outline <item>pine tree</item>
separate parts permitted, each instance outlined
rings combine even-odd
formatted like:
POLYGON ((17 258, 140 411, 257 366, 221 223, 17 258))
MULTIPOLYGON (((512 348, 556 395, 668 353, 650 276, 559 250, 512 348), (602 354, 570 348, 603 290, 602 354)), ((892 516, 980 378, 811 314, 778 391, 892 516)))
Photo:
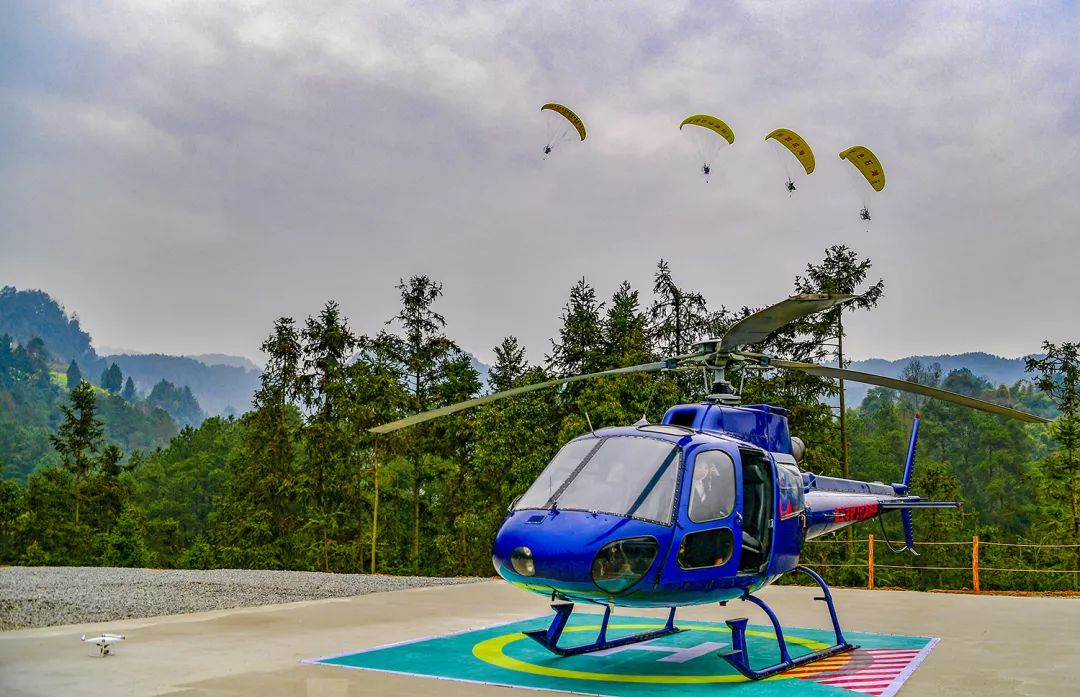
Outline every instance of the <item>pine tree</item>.
MULTIPOLYGON (((1066 503, 1074 544, 1080 545, 1080 342, 1064 342, 1060 346, 1045 340, 1042 347, 1045 357, 1027 357, 1025 367, 1028 372, 1037 373, 1036 386, 1052 398, 1061 413, 1052 423, 1049 433, 1060 449, 1047 455, 1039 464, 1046 486, 1044 493, 1049 494, 1051 499, 1066 503)), ((1080 547, 1077 547, 1073 570, 1080 570, 1080 547)))
POLYGON ((98 462, 97 456, 103 445, 103 424, 96 416, 96 399, 91 385, 83 380, 70 395, 71 406, 65 405, 60 406, 65 417, 56 434, 50 436, 50 440, 61 457, 63 467, 74 475, 75 485, 75 523, 79 522, 81 498, 81 484, 98 462))
POLYGON ((74 390, 82 380, 81 372, 77 363, 72 359, 70 362, 66 372, 67 384, 69 391, 74 390))
POLYGON ((508 335, 500 344, 494 348, 496 359, 488 374, 488 380, 491 390, 495 392, 511 389, 516 381, 524 375, 529 367, 525 355, 525 348, 520 346, 516 337, 508 335))
POLYGON ((601 316, 604 304, 597 301, 595 289, 583 278, 571 288, 569 299, 564 309, 558 341, 552 339, 552 352, 547 358, 549 366, 556 374, 565 375, 594 372, 601 363, 603 332, 601 316))
POLYGON ((123 376, 119 367, 114 362, 102 373, 101 380, 101 387, 113 394, 119 393, 123 386, 123 376))
POLYGON ((120 396, 127 402, 134 403, 137 398, 136 389, 132 379, 129 375, 120 396))
POLYGON ((309 505, 306 513, 308 529, 321 536, 320 545, 308 549, 316 552, 323 570, 330 571, 330 552, 336 541, 338 529, 337 518, 344 481, 355 464, 355 454, 347 421, 350 411, 350 392, 348 362, 360 343, 349 327, 336 302, 330 300, 316 319, 309 317, 303 332, 303 371, 299 377, 300 397, 310 416, 305 428, 308 466, 304 472, 308 487, 309 505))
MULTIPOLYGON (((855 295, 853 300, 829 310, 800 324, 804 328, 809 328, 814 342, 821 347, 829 339, 835 338, 837 343, 834 355, 840 368, 844 368, 843 340, 844 334, 842 320, 844 310, 869 310, 876 306, 884 292, 884 282, 880 279, 866 290, 859 289, 872 265, 870 259, 860 259, 855 251, 844 245, 835 245, 827 248, 825 258, 820 264, 807 264, 806 276, 796 276, 795 287, 796 293, 825 293, 855 295)), ((839 380, 841 460, 843 476, 847 478, 849 474, 844 380, 839 380)), ((819 352, 813 356, 804 356, 803 359, 812 357, 819 360, 824 356, 819 352)))
POLYGON ((658 262, 653 289, 655 300, 649 311, 650 327, 653 342, 660 354, 666 356, 675 356, 687 353, 695 342, 704 337, 710 326, 710 314, 704 297, 699 293, 680 288, 674 281, 668 263, 662 259, 658 262))
MULTIPOLYGON (((405 335, 399 336, 383 332, 376 340, 382 353, 394 364, 409 395, 410 411, 419 412, 464 399, 479 388, 476 373, 456 343, 444 335, 445 318, 434 309, 434 303, 442 294, 442 285, 424 275, 411 277, 407 283, 403 279, 397 287, 401 296, 401 311, 387 324, 398 323, 405 335)), ((461 427, 468 415, 443 420, 437 424, 425 424, 402 436, 405 452, 411 465, 413 542, 411 554, 413 570, 420 569, 420 534, 422 499, 425 484, 435 476, 438 470, 454 467, 451 460, 462 452, 464 434, 461 427), (442 434, 433 438, 439 445, 423 456, 417 444, 433 433, 442 434)))
POLYGON ((252 401, 253 410, 244 417, 243 456, 229 461, 226 479, 223 516, 229 523, 223 528, 221 537, 226 547, 236 551, 245 550, 256 563, 273 568, 286 567, 296 562, 292 550, 296 530, 300 527, 298 517, 303 487, 300 480, 297 446, 300 439, 301 416, 293 401, 299 398, 303 355, 300 335, 291 316, 275 320, 273 331, 260 347, 267 359, 260 379, 261 384, 252 401))

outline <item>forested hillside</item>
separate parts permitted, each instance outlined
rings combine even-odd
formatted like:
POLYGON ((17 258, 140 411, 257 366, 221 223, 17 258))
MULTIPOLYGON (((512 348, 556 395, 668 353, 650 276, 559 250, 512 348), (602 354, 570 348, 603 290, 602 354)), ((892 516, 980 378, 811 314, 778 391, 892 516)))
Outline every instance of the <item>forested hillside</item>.
POLYGON ((189 387, 198 400, 201 407, 209 415, 238 415, 248 410, 253 396, 259 385, 259 371, 232 365, 219 364, 209 365, 192 358, 158 354, 121 354, 105 356, 107 361, 116 363, 126 375, 131 376, 140 392, 149 393, 162 379, 176 385, 189 387))
MULTIPOLYGON (((902 377, 904 370, 909 363, 914 360, 926 366, 939 365, 942 377, 956 370, 966 369, 976 376, 994 385, 1006 384, 1010 385, 1027 378, 1024 358, 1006 358, 980 352, 970 352, 962 354, 920 355, 894 360, 875 358, 847 362, 846 367, 856 370, 880 374, 892 377, 902 377)), ((849 402, 856 405, 861 403, 869 390, 869 386, 856 383, 851 383, 848 396, 849 402)))
MULTIPOLYGON (((61 371, 64 365, 53 358, 42 340, 34 339, 23 346, 5 334, 0 334, 0 463, 3 478, 24 482, 30 472, 55 466, 61 461, 49 438, 60 427, 70 396, 69 383, 76 386, 83 381, 77 364, 70 360, 65 371, 61 371)), ((132 391, 123 389, 122 375, 117 372, 115 389, 93 387, 97 414, 103 424, 103 433, 107 441, 118 446, 125 455, 138 451, 148 451, 167 444, 178 432, 177 422, 164 410, 137 398, 132 391)))
MULTIPOLYGON (((132 378, 137 393, 145 398, 163 380, 182 389, 189 387, 204 414, 218 415, 239 414, 249 409, 252 397, 259 384, 259 369, 248 361, 215 354, 207 354, 208 363, 195 358, 157 354, 113 355, 100 356, 94 349, 90 334, 83 329, 77 315, 67 313, 63 307, 46 293, 39 290, 19 290, 9 286, 0 289, 0 335, 7 334, 17 343, 25 346, 35 338, 41 339, 53 360, 66 365, 73 359, 85 378, 92 383, 101 386, 99 377, 115 363, 124 375, 132 378)), ((185 422, 187 415, 174 414, 180 422, 185 422)))
MULTIPOLYGON (((356 335, 333 300, 302 322, 286 316, 276 321, 261 347, 266 364, 251 411, 237 418, 210 417, 197 428, 185 428, 163 448, 118 459, 109 433, 93 430, 106 397, 86 384, 70 394, 64 420, 42 425, 44 435, 53 434, 52 465, 30 475, 25 486, 5 480, 0 497, 0 560, 32 564, 116 564, 203 568, 211 566, 490 575, 490 542, 510 502, 525 489, 564 442, 590 428, 658 419, 669 405, 700 400, 707 389, 693 374, 623 374, 502 400, 380 437, 367 432, 371 426, 475 396, 483 387, 468 355, 456 344, 437 309, 444 288, 424 275, 400 284, 401 310, 377 336, 356 335)), ((851 477, 897 481, 913 415, 921 410, 924 423, 915 489, 922 496, 965 501, 964 510, 916 513, 920 540, 959 540, 977 533, 987 540, 1080 542, 1079 479, 1076 418, 1058 417, 1053 428, 1017 422, 944 403, 873 388, 863 405, 847 411, 851 477)), ((488 379, 490 390, 501 390, 561 376, 643 363, 686 352, 696 339, 721 333, 751 308, 729 311, 678 282, 667 264, 659 262, 650 298, 626 283, 602 295, 583 278, 569 290, 558 333, 542 365, 531 365, 513 335, 500 342, 488 379)), ((837 330, 874 307, 887 288, 869 279, 870 263, 845 247, 833 247, 794 281, 794 291, 861 292, 861 301, 803 320, 769 336, 761 347, 776 356, 826 362, 835 358, 837 330)), ((803 467, 826 476, 843 474, 837 414, 826 402, 837 393, 833 381, 792 371, 749 372, 743 400, 787 407, 793 432, 809 444, 803 467)), ((1073 409, 1061 390, 1077 382, 1075 345, 1041 347, 1047 358, 1031 365, 1030 379, 997 386, 965 370, 942 374, 916 361, 905 366, 905 378, 1050 416, 1073 409)), ((806 552, 813 562, 843 562, 843 551, 822 546, 806 552)), ((1077 569, 1076 554, 1044 555, 1039 562, 1054 568, 1077 569)), ((1070 575, 1023 581, 1054 588, 1070 575)), ((29 370, 27 379, 48 391, 40 372, 29 370)), ((935 582, 926 575, 911 577, 912 586, 935 582)))

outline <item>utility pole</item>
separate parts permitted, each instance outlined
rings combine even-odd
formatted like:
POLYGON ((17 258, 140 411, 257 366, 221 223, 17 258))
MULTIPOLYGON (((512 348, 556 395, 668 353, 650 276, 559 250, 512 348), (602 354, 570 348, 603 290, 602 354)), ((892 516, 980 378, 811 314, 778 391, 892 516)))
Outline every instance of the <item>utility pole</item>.
MULTIPOLYGON (((841 434, 842 475, 845 479, 849 478, 849 471, 848 448, 846 434, 846 412, 845 389, 845 381, 841 378, 839 382, 840 429, 841 434)), ((843 347, 842 308, 838 315, 838 360, 840 369, 844 369, 843 347)))

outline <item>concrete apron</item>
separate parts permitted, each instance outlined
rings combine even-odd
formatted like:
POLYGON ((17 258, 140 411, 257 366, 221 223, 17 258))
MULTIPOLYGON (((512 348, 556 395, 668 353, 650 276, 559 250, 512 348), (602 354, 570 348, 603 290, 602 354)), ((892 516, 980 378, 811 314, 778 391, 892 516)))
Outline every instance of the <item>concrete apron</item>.
MULTIPOLYGON (((412 695, 506 695, 506 688, 302 664, 303 660, 537 616, 550 612, 545 599, 496 581, 475 584, 371 594, 356 597, 103 623, 0 632, 0 695, 94 695, 298 695, 309 697, 412 695), (80 635, 105 631, 127 635, 127 641, 115 645, 113 656, 98 658, 95 647, 80 643, 80 635)), ((985 596, 835 589, 834 593, 842 625, 846 630, 942 637, 942 641, 902 689, 901 697, 968 695, 1075 695, 1080 681, 1080 663, 1074 659, 1080 644, 1080 599, 985 596)), ((771 586, 762 593, 786 626, 829 628, 825 604, 812 601, 816 588, 771 586)), ((713 605, 681 609, 677 617, 716 621, 744 615, 757 625, 766 621, 752 606, 735 601, 726 608, 713 605)), ((635 610, 631 614, 663 617, 666 613, 635 610)))

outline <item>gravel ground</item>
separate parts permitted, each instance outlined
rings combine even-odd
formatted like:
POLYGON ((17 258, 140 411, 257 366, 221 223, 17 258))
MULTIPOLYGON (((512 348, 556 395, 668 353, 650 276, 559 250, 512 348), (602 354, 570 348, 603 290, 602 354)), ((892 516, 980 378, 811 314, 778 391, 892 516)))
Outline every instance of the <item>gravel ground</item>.
POLYGON ((477 582, 476 578, 441 578, 264 570, 161 570, 93 567, 2 567, 0 571, 0 630, 108 621, 330 598, 422 587, 477 582))

